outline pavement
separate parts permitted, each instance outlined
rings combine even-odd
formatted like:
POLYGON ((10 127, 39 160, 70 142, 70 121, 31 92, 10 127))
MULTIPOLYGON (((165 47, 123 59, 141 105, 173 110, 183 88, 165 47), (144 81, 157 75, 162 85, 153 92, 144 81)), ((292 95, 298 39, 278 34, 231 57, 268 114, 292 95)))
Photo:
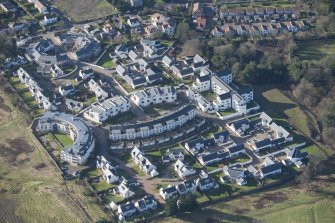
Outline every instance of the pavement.
MULTIPOLYGON (((91 64, 87 63, 78 62, 77 65, 81 67, 88 66, 89 66, 93 69, 92 70, 100 74, 100 76, 101 76, 109 81, 110 86, 114 89, 114 95, 121 95, 125 97, 127 97, 129 94, 122 89, 122 88, 117 82, 114 78, 113 75, 115 75, 115 73, 114 69, 108 69, 101 68, 91 64)), ((130 101, 131 109, 135 115, 140 119, 138 120, 143 120, 147 118, 147 116, 142 109, 131 100, 130 101)))
MULTIPOLYGON (((156 178, 149 180, 145 177, 140 177, 136 175, 136 174, 129 164, 115 157, 109 153, 109 143, 108 130, 107 130, 103 128, 94 126, 93 129, 95 137, 96 143, 96 147, 97 155, 106 157, 107 159, 112 161, 119 165, 120 169, 121 169, 126 172, 134 179, 140 183, 147 194, 151 194, 152 195, 160 202, 164 202, 164 200, 160 197, 155 188, 155 185, 160 184, 162 183, 162 179, 156 178)), ((136 165, 135 163, 131 163, 132 165, 136 165)))

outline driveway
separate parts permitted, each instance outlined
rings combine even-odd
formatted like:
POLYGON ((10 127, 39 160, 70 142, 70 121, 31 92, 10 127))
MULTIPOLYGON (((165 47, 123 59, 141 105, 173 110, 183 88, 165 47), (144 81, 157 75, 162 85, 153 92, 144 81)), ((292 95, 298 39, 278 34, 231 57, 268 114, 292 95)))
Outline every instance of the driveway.
MULTIPOLYGON (((114 91, 114 95, 121 95, 125 97, 128 97, 128 93, 125 92, 119 85, 114 78, 113 75, 115 71, 114 70, 110 70, 104 69, 91 65, 89 65, 79 62, 78 65, 82 67, 86 66, 90 66, 94 71, 100 74, 100 76, 107 80, 114 91)), ((139 120, 143 120, 147 119, 147 116, 142 109, 131 100, 130 99, 131 109, 136 116, 137 116, 139 120)))

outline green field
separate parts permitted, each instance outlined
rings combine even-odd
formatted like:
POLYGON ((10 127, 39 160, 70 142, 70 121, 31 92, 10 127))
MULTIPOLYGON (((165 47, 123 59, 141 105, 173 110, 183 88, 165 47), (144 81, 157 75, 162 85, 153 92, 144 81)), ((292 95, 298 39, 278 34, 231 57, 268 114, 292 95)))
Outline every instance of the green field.
MULTIPOLYGON (((273 118, 275 119, 278 124, 282 125, 290 131, 298 142, 306 141, 302 135, 298 132, 290 129, 289 125, 291 124, 298 130, 304 134, 307 138, 312 138, 310 127, 315 128, 316 124, 311 115, 305 112, 293 101, 281 92, 279 89, 272 86, 259 86, 255 88, 254 96, 256 101, 260 104, 261 108, 273 118)), ((320 153, 324 153, 316 146, 311 147, 309 152, 313 155, 317 154, 318 158, 323 157, 325 158, 327 154, 321 156, 320 153)))
POLYGON ((67 147, 72 145, 73 144, 73 140, 67 135, 65 134, 55 133, 54 135, 57 140, 63 147, 67 147))
POLYGON ((305 113, 289 98, 285 95, 278 89, 270 86, 269 87, 265 86, 265 87, 263 86, 255 88, 255 99, 260 105, 263 110, 268 113, 272 118, 281 119, 286 119, 295 126, 302 132, 309 137, 311 134, 308 126, 309 124, 309 119, 305 113))
MULTIPOLYGON (((334 222, 335 216, 335 202, 333 195, 335 191, 335 186, 333 182, 328 188, 329 194, 316 192, 306 193, 293 182, 276 189, 250 195, 228 201, 218 203, 194 212, 190 214, 188 213, 172 218, 166 218, 162 220, 158 222, 169 222, 180 223, 193 222, 197 223, 204 222, 240 222, 251 223, 255 222, 276 223, 302 223, 329 223, 334 222)), ((321 184, 319 187, 322 188, 321 184)))
POLYGON ((302 41, 296 41, 298 48, 295 52, 295 55, 304 60, 319 60, 329 55, 334 55, 335 53, 335 42, 334 38, 329 40, 322 40, 302 41))
POLYGON ((265 2, 257 1, 244 1, 243 3, 237 4, 235 3, 239 1, 218 1, 226 4, 223 6, 227 6, 229 8, 249 8, 254 7, 252 8, 259 7, 268 8, 268 7, 272 8, 277 7, 295 7, 295 4, 291 3, 293 2, 289 0, 271 0, 267 1, 263 1, 265 2), (228 3, 231 2, 233 3, 228 3))
POLYGON ((105 16, 110 15, 116 12, 115 8, 105 0, 74 0, 70 1, 66 0, 55 0, 55 6, 75 21, 77 22, 92 19, 97 19, 105 16))
MULTIPOLYGON (((109 216, 97 205, 92 197, 86 197, 82 194, 87 190, 84 186, 79 186, 73 181, 69 181, 65 184, 60 175, 39 143, 31 133, 30 127, 25 121, 22 114, 17 109, 8 103, 11 113, 4 112, 5 105, 0 101, 0 136, 0 189, 1 193, 0 198, 0 222, 54 222, 58 223, 69 222, 96 222, 105 219, 109 219, 109 216)), ((4 95, 1 91, 0 96, 4 95)))
MULTIPOLYGON (((159 222, 254 222, 285 223, 287 222, 298 223, 302 222, 307 223, 311 222, 322 223, 334 222, 335 216, 335 201, 334 196, 335 192, 334 171, 335 158, 325 162, 324 169, 318 168, 319 174, 310 184, 311 192, 306 191, 307 187, 293 180, 276 188, 264 190, 230 200, 211 205, 195 212, 172 218, 167 218, 159 222)), ((270 85, 266 87, 257 87, 255 90, 255 99, 268 114, 276 120, 279 124, 289 127, 288 122, 294 125, 295 128, 304 133, 307 137, 311 137, 310 127, 313 123, 312 118, 279 90, 270 85)), ((318 147, 314 145, 308 145, 302 149, 318 160, 325 160, 327 157, 323 151, 318 147)), ((220 185, 228 190, 228 186, 237 191, 247 189, 247 187, 241 187, 228 185, 220 183, 220 185)), ((299 140, 305 139, 296 130, 290 129, 295 138, 299 140)), ((258 184, 251 181, 250 188, 256 188, 258 184)), ((213 176, 217 181, 221 173, 213 176)), ((215 193, 211 197, 215 197, 215 193)))
POLYGON ((323 154, 321 150, 320 152, 320 148, 319 150, 315 145, 311 145, 309 146, 304 147, 300 150, 303 152, 309 152, 307 153, 311 156, 315 156, 314 157, 317 161, 324 160, 326 158, 324 152, 323 154))

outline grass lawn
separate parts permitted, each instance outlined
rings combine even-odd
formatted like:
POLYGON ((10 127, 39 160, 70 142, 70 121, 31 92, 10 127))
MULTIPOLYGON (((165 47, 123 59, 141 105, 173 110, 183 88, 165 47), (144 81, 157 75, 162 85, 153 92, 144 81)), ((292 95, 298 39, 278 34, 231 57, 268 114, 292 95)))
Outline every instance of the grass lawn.
POLYGON ((92 187, 99 191, 104 191, 115 187, 115 185, 109 184, 104 180, 100 180, 102 181, 95 183, 91 183, 92 187))
POLYGON ((251 178, 247 179, 247 184, 242 186, 235 184, 222 183, 220 180, 221 175, 222 176, 225 176, 224 172, 218 172, 216 173, 211 175, 219 184, 222 190, 226 192, 231 194, 235 194, 244 191, 246 191, 254 189, 258 187, 258 181, 257 181, 253 178, 251 178))
POLYGON ((161 152, 158 150, 159 151, 147 152, 146 155, 153 156, 159 158, 162 156, 161 152))
POLYGON ((215 200, 220 199, 228 195, 226 193, 225 195, 225 190, 222 186, 221 184, 220 187, 221 188, 215 189, 211 189, 203 192, 204 195, 211 200, 215 200))
POLYGON ((223 111, 221 111, 218 113, 222 116, 230 115, 231 114, 236 113, 236 111, 234 109, 230 108, 223 111))
POLYGON ((76 67, 74 66, 67 66, 69 67, 65 67, 63 70, 65 74, 67 74, 73 71, 76 67))
POLYGON ((164 75, 163 76, 163 80, 161 84, 165 86, 168 85, 168 86, 177 84, 175 82, 175 81, 166 74, 164 75))
POLYGON ((136 91, 136 90, 131 87, 124 79, 117 74, 113 76, 115 77, 114 78, 128 93, 136 91))
POLYGON ((58 171, 54 167, 44 149, 36 140, 36 138, 31 134, 30 123, 26 124, 25 117, 21 110, 11 105, 8 98, 0 88, 0 96, 5 98, 5 104, 9 106, 12 112, 6 117, 0 108, 0 117, 4 124, 0 125, 0 165, 0 186, 1 190, 0 209, 0 222, 53 222, 58 223, 65 222, 69 223, 82 222, 87 222, 89 215, 93 222, 97 222, 110 217, 95 203, 95 199, 91 197, 87 197, 83 195, 87 188, 83 185, 76 184, 75 181, 69 181, 65 184, 58 171), (86 215, 83 211, 83 207, 90 207, 85 209, 86 215))
POLYGON ((128 122, 134 119, 135 117, 136 119, 136 115, 131 111, 126 111, 128 112, 125 112, 113 117, 110 117, 105 123, 112 125, 115 125, 123 123, 128 121, 128 122))
POLYGON ((230 1, 227 3, 225 2, 228 8, 240 8, 261 7, 265 8, 282 7, 295 7, 295 3, 294 5, 290 0, 269 0, 271 1, 258 2, 254 2, 250 3, 250 1, 245 1, 243 2, 244 3, 236 4, 237 1, 230 1))
POLYGON ((73 20, 77 22, 91 19, 95 19, 110 15, 116 12, 115 8, 106 0, 74 0, 70 1, 66 0, 55 0, 55 6, 58 8, 68 16, 72 18, 73 20))
POLYGON ((10 78, 10 82, 13 83, 15 83, 20 82, 20 78, 16 76, 11 76, 10 78))
POLYGON ((296 126, 299 130, 308 136, 312 135, 311 134, 308 127, 309 123, 309 119, 305 113, 290 99, 282 93, 279 89, 265 86, 260 86, 255 88, 255 95, 256 101, 258 101, 265 112, 269 113, 272 118, 283 119, 287 119, 291 123, 296 126))
POLYGON ((173 41, 167 40, 160 40, 160 43, 165 46, 168 47, 173 43, 173 41))
POLYGON ((96 98, 96 96, 94 95, 90 96, 92 97, 87 98, 87 103, 90 104, 91 104, 97 101, 96 98))
POLYGON ((250 157, 245 154, 242 154, 229 160, 231 163, 243 163, 250 160, 250 157))
POLYGON ((95 169, 89 171, 85 174, 89 177, 88 178, 92 179, 90 178, 94 178, 102 175, 102 173, 99 169, 95 168, 95 169))
POLYGON ((58 141, 63 147, 67 147, 73 144, 73 141, 69 136, 65 134, 55 133, 54 135, 55 137, 58 141))
POLYGON ((327 40, 322 40, 302 41, 296 41, 298 48, 295 53, 295 55, 304 60, 319 60, 326 56, 335 54, 335 40, 333 39, 328 40, 326 39, 327 40))
POLYGON ((23 84, 20 82, 14 82, 16 83, 12 83, 12 85, 15 89, 20 90, 27 89, 27 87, 23 84))
POLYGON ((209 201, 208 197, 206 196, 204 196, 199 193, 197 193, 197 202, 201 204, 202 203, 209 201))
POLYGON ((292 133, 293 133, 295 138, 301 141, 304 141, 302 136, 297 132, 291 129, 288 123, 292 124, 292 125, 306 136, 312 139, 311 134, 310 128, 316 128, 317 124, 310 114, 306 112, 299 108, 297 104, 285 95, 277 88, 273 86, 257 86, 254 91, 255 99, 261 106, 262 109, 269 114, 272 118, 276 119, 276 122, 284 127, 292 133))
POLYGON ((200 93, 207 99, 211 101, 216 99, 217 95, 211 90, 210 90, 200 93))
POLYGON ((144 171, 140 169, 138 165, 134 165, 132 168, 136 173, 137 175, 142 176, 146 176, 145 172, 144 171))
POLYGON ((39 107, 38 106, 38 104, 34 98, 27 100, 25 100, 26 105, 30 107, 31 108, 39 107))
POLYGON ((210 166, 206 166, 206 168, 208 172, 221 168, 219 165, 208 165, 210 166))
POLYGON ((39 117, 43 115, 45 111, 43 109, 39 108, 38 109, 34 109, 33 111, 34 115, 34 117, 39 117))
POLYGON ((218 132, 222 130, 222 128, 220 126, 216 125, 215 125, 207 131, 201 134, 201 136, 205 138, 209 138, 213 137, 213 134, 218 132))
POLYGON ((195 80, 195 77, 193 76, 188 79, 184 79, 186 80, 180 78, 172 73, 168 74, 167 73, 168 79, 169 79, 177 85, 178 84, 182 83, 186 85, 190 85, 188 86, 192 85, 195 80))
POLYGON ((20 95, 24 101, 30 100, 32 100, 30 99, 35 100, 31 94, 31 93, 28 89, 27 91, 21 92, 20 95))
POLYGON ((124 200, 123 199, 121 196, 112 194, 109 194, 104 197, 104 201, 106 204, 110 204, 112 201, 117 204, 118 203, 124 200))
POLYGON ((285 207, 281 210, 271 212, 271 211, 262 215, 256 215, 262 220, 266 222, 280 223, 283 222, 313 222, 322 223, 333 222, 335 218, 334 209, 335 211, 335 205, 334 201, 328 199, 324 199, 326 200, 317 201, 313 204, 302 204, 297 206, 286 208, 285 207))
POLYGON ((324 154, 320 151, 320 149, 314 145, 310 145, 310 146, 305 147, 300 150, 303 152, 308 152, 309 156, 312 156, 318 161, 324 160, 326 158, 324 154))
POLYGON ((203 169, 203 165, 202 167, 198 162, 194 162, 192 166, 194 169, 198 170, 202 170, 203 169))
POLYGON ((102 66, 104 68, 114 68, 116 65, 109 56, 109 53, 112 51, 108 49, 100 59, 97 63, 97 65, 102 66))
POLYGON ((132 158, 130 154, 123 154, 123 155, 116 157, 123 161, 127 163, 132 163, 133 162, 132 158))
POLYGON ((114 68, 116 64, 111 60, 106 60, 108 61, 104 61, 101 66, 105 68, 114 68))
POLYGON ((141 187, 136 187, 132 190, 135 192, 134 200, 135 199, 141 198, 146 195, 146 194, 145 190, 141 187))
POLYGON ((161 188, 168 188, 166 187, 170 184, 164 183, 160 183, 162 184, 155 184, 155 190, 158 194, 160 189, 161 188))
MULTIPOLYGON (((263 222, 288 223, 286 222, 297 223, 303 222, 306 223, 329 223, 334 222, 335 216, 335 201, 332 195, 319 193, 305 193, 297 186, 295 182, 292 183, 286 184, 274 189, 266 190, 256 194, 248 195, 235 199, 215 204, 197 211, 172 218, 166 218, 159 222, 165 223, 170 222, 182 223, 191 222, 263 222)), ((333 194, 335 190, 334 183, 332 183, 333 186, 328 188, 333 194)), ((198 201, 204 198, 199 196, 198 201)))

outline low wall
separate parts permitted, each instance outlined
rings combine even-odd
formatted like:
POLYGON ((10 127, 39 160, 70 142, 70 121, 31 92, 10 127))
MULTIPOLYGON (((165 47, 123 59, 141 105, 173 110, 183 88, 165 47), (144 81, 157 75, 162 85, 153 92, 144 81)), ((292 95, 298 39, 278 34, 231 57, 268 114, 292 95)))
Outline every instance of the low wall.
MULTIPOLYGON (((259 105, 255 105, 257 106, 247 109, 247 113, 254 112, 252 111, 257 111, 261 108, 260 107, 259 105)), ((255 101, 255 103, 256 103, 256 102, 255 101)))
POLYGON ((229 114, 224 116, 220 115, 217 111, 217 113, 221 120, 226 120, 234 118, 241 116, 241 114, 237 112, 235 113, 229 114))

